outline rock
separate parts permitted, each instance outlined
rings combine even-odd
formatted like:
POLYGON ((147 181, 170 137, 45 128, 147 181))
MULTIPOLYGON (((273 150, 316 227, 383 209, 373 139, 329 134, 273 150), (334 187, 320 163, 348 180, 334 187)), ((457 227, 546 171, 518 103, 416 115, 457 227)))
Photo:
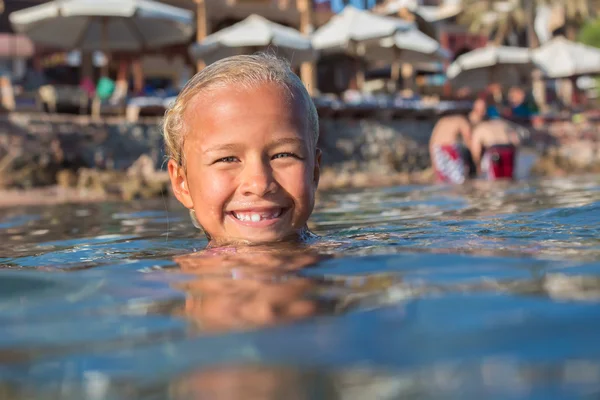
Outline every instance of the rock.
MULTIPOLYGON (((11 187, 32 187, 57 183, 61 186, 100 191, 129 199, 159 195, 169 190, 169 174, 159 169, 164 152, 158 118, 154 123, 125 124, 115 120, 92 122, 85 117, 39 114, 7 114, 0 119, 0 185, 11 187)), ((422 183, 433 181, 434 175, 431 170, 427 144, 435 120, 419 120, 409 117, 399 120, 338 118, 326 117, 320 119, 321 133, 318 146, 324 151, 320 188, 367 187, 415 182, 422 183)), ((600 147, 598 143, 599 123, 589 120, 583 123, 562 122, 550 125, 547 132, 541 132, 542 127, 531 132, 530 142, 537 147, 533 151, 544 152, 532 170, 539 175, 548 175, 600 171, 600 147)))
POLYGON ((126 174, 131 177, 136 177, 144 179, 151 179, 154 175, 156 171, 154 167, 155 163, 149 155, 143 154, 128 168, 126 174))
POLYGON ((63 169, 57 173, 56 178, 57 184, 61 187, 66 188, 75 187, 77 186, 78 178, 76 173, 70 170, 63 169))

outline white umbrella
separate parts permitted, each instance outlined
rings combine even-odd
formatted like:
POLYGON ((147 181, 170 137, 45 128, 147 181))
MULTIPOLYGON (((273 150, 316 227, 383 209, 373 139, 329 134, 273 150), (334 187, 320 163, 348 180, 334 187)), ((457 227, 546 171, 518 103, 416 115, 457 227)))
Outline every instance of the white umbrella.
POLYGON ((600 74, 600 49, 593 47, 570 41, 563 37, 556 37, 549 41, 534 51, 534 60, 542 69, 545 73, 545 77, 556 79, 574 77, 581 75, 600 74))
POLYGON ((353 51, 353 47, 356 43, 368 40, 379 39, 391 36, 400 30, 416 29, 414 23, 409 22, 396 18, 379 15, 374 14, 370 12, 357 9, 351 6, 347 6, 340 13, 336 15, 327 23, 315 31, 312 36, 312 42, 315 49, 322 51, 353 51))
MULTIPOLYGON (((438 42, 415 28, 416 29, 402 30, 397 32, 391 36, 373 42, 369 41, 365 42, 366 49, 365 54, 366 59, 374 61, 383 61, 391 63, 391 87, 394 91, 397 82, 400 76, 401 64, 420 64, 444 61, 449 57, 447 52, 443 50, 438 42)), ((406 85, 411 82, 405 82, 406 85)))
POLYGON ((405 9, 420 16, 426 21, 431 23, 435 22, 456 16, 461 13, 463 8, 460 0, 448 0, 442 1, 440 5, 434 6, 426 6, 419 3, 423 2, 416 0, 389 0, 378 7, 379 13, 386 15, 396 14, 402 10, 405 9))
POLYGON ((203 60, 208 64, 229 56, 241 54, 250 54, 256 51, 272 48, 278 55, 286 58, 294 65, 298 65, 304 62, 315 60, 316 53, 312 47, 310 38, 306 37, 296 30, 270 21, 258 15, 251 15, 244 20, 208 36, 200 43, 196 43, 190 46, 190 53, 193 58, 203 60))
MULTIPOLYGON (((396 82, 399 77, 400 69, 400 63, 413 63, 423 61, 440 61, 439 44, 418 30, 414 23, 397 18, 379 15, 347 6, 341 13, 335 16, 313 34, 313 47, 323 52, 342 52, 361 56, 373 60, 386 60, 392 63, 392 81, 396 82)), ((358 67, 357 81, 361 82, 365 79, 358 67)))
POLYGON ((438 42, 417 29, 412 29, 398 31, 392 36, 381 39, 374 43, 367 42, 365 57, 372 60, 380 60, 390 62, 400 61, 406 63, 423 63, 444 61, 449 58, 448 52, 444 50, 438 42))
POLYGON ((120 51, 141 51, 186 42, 191 38, 194 30, 193 12, 148 0, 56 0, 47 3, 14 12, 9 17, 13 28, 18 32, 26 34, 36 43, 50 47, 68 49, 120 51))
POLYGON ((496 83, 506 86, 512 86, 522 84, 522 78, 530 75, 535 66, 532 60, 532 55, 529 49, 523 48, 490 45, 486 47, 474 50, 458 57, 447 69, 447 76, 452 82, 454 86, 465 86, 474 89, 481 89, 492 83, 496 83))

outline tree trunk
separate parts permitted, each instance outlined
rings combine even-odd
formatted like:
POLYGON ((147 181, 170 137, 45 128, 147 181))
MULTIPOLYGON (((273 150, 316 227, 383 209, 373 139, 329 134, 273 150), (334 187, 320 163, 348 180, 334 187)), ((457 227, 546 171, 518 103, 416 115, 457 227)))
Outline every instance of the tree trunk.
POLYGON ((506 20, 502 22, 498 29, 496 33, 493 41, 494 45, 499 46, 501 46, 504 42, 506 38, 509 31, 509 28, 511 24, 509 19, 506 19, 506 20))
POLYGON ((567 39, 572 41, 576 41, 577 37, 577 28, 574 23, 570 21, 566 21, 565 24, 565 35, 567 39))
POLYGON ((504 39, 506 39, 506 34, 508 31, 508 21, 503 21, 500 25, 496 31, 496 34, 494 35, 494 39, 493 41, 495 46, 502 46, 502 43, 504 43, 504 39))

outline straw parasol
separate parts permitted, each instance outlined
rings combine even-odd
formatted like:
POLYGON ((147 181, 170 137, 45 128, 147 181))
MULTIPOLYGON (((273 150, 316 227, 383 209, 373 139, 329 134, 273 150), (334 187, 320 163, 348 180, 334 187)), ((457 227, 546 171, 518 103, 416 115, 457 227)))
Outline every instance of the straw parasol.
POLYGON ((484 89, 491 84, 499 84, 505 86, 520 85, 524 77, 529 77, 535 68, 530 50, 525 48, 489 45, 485 47, 471 51, 460 56, 447 68, 447 76, 454 86, 467 87, 474 89, 484 89))
MULTIPOLYGON (((347 6, 342 12, 316 31, 313 35, 313 46, 322 53, 342 53, 361 57, 367 60, 382 60, 392 63, 392 81, 394 86, 400 75, 400 63, 413 64, 421 62, 441 61, 448 57, 436 41, 418 30, 415 23, 392 17, 372 13, 347 6)), ((362 71, 358 67, 357 78, 360 87, 363 81, 362 71)))
POLYGON ((193 12, 148 0, 57 0, 14 12, 8 17, 15 31, 26 34, 34 42, 51 48, 72 49, 80 49, 84 51, 102 50, 114 52, 139 52, 181 43, 188 41, 193 33, 193 12))
POLYGON ((571 41, 561 36, 552 39, 533 52, 534 61, 543 69, 545 77, 553 79, 568 78, 584 75, 589 75, 600 74, 600 49, 571 41))
POLYGON ((447 60, 449 56, 448 52, 441 47, 440 43, 418 30, 414 29, 402 30, 389 37, 377 41, 373 43, 366 42, 367 51, 365 56, 369 59, 376 60, 381 60, 389 62, 393 62, 397 60, 407 63, 418 63, 441 62, 447 60))
POLYGON ((244 20, 208 36, 201 43, 195 43, 190 46, 190 54, 195 59, 201 59, 208 63, 233 55, 244 54, 250 54, 260 50, 272 50, 280 56, 289 60, 292 65, 297 66, 304 62, 313 61, 317 55, 312 47, 311 40, 296 30, 270 21, 258 15, 251 15, 244 20))
MULTIPOLYGON (((374 14, 370 12, 357 9, 351 6, 347 6, 340 13, 335 16, 328 22, 315 31, 312 36, 312 42, 315 49, 325 52, 344 52, 357 53, 357 45, 364 41, 390 37, 400 30, 405 30, 414 29, 414 23, 391 17, 374 14)), ((359 54, 364 51, 358 50, 359 54)))

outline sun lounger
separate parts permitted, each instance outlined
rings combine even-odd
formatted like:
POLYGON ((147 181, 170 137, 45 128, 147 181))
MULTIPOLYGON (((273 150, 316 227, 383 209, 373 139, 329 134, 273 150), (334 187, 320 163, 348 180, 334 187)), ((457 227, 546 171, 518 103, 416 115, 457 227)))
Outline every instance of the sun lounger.
POLYGON ((119 81, 115 83, 115 88, 109 99, 101 99, 96 96, 93 100, 91 114, 93 119, 98 119, 102 116, 124 116, 126 113, 128 86, 127 82, 123 81, 119 81))
POLYGON ((89 98, 86 92, 77 86, 69 85, 44 85, 37 91, 43 108, 48 112, 53 113, 60 111, 66 111, 70 113, 85 114, 89 107, 89 98))
POLYGON ((129 99, 127 103, 126 117, 129 122, 136 122, 140 116, 163 116, 167 108, 176 100, 176 96, 163 97, 155 96, 140 96, 129 99))
POLYGON ((37 91, 28 91, 19 94, 15 96, 15 111, 20 112, 39 112, 43 111, 43 106, 42 101, 37 91))

